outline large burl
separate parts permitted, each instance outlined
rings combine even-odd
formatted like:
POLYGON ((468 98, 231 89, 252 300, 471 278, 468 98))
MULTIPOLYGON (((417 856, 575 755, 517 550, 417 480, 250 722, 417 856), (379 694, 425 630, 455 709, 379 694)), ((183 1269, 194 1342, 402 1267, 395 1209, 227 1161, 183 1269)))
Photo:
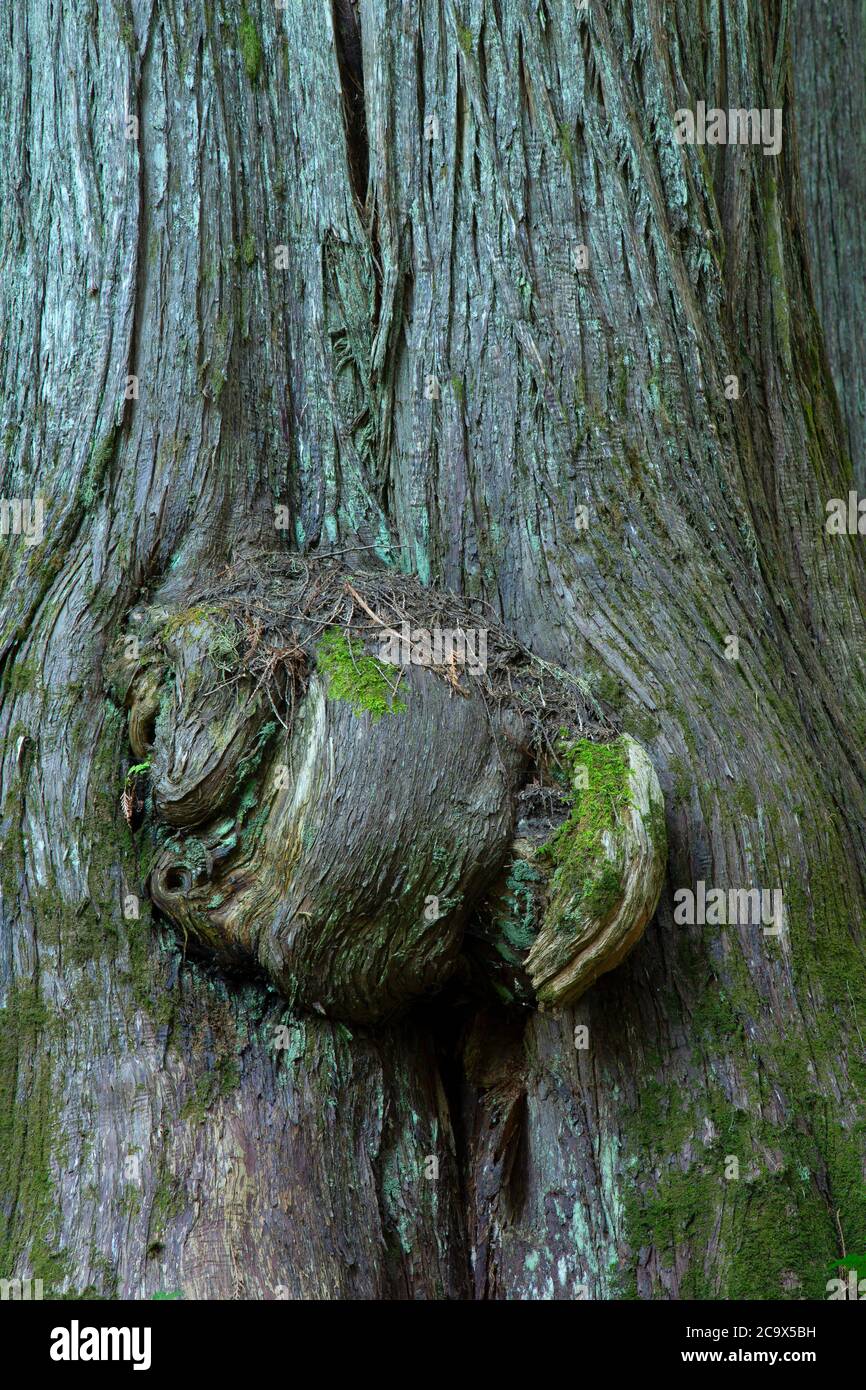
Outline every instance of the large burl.
MULTIPOLYGON (((152 899, 195 949, 203 949, 232 971, 264 973, 292 1005, 359 1022, 378 1022, 445 984, 461 957, 467 925, 490 920, 490 907, 521 853, 514 829, 522 788, 552 762, 564 768, 544 724, 588 728, 591 717, 578 685, 535 660, 512 640, 458 601, 385 572, 349 573, 334 561, 270 560, 228 571, 211 592, 137 609, 112 673, 114 689, 127 703, 132 751, 148 775, 139 782, 155 847, 149 881, 152 899)), ((628 844, 606 848, 626 880, 635 843, 651 860, 638 866, 640 913, 608 913, 609 902, 587 896, 578 871, 538 857, 538 896, 522 958, 548 1004, 574 997, 573 956, 584 949, 594 904, 604 917, 590 930, 595 956, 619 959, 638 937, 657 903, 665 854, 657 839, 633 834, 641 813, 635 807, 628 844), (562 1000, 550 981, 563 981, 562 1000)), ((579 848, 580 836, 571 823, 559 836, 579 848)))

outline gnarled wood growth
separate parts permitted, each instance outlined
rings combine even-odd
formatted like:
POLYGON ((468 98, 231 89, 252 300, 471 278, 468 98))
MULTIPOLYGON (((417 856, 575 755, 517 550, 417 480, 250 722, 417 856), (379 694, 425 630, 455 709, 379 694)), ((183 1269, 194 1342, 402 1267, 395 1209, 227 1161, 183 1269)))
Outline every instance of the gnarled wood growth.
MULTIPOLYGON (((787 3, 554 5, 420 0, 275 6, 24 1, 0 6, 0 360, 4 497, 45 499, 42 543, 5 537, 0 555, 1 928, 0 1275, 36 1273, 53 1289, 133 1296, 182 1287, 189 1296, 512 1297, 823 1296, 827 1262, 858 1246, 866 1229, 864 1118, 864 577, 859 538, 826 534, 825 505, 851 484, 810 290, 790 117, 793 98, 787 3), (264 704, 240 722, 189 680, 232 668, 208 624, 178 624, 198 586, 261 554, 307 556, 359 546, 388 568, 483 606, 536 657, 581 676, 610 723, 646 747, 666 799, 669 876, 657 914, 629 958, 557 1015, 541 1015, 519 978, 531 940, 505 960, 480 913, 466 922, 464 959, 432 1008, 376 1028, 294 1011, 270 978, 232 977, 193 951, 220 908, 204 905, 179 934, 154 919, 144 884, 156 870, 119 810, 129 762, 125 694, 105 684, 136 612, 154 616, 173 668, 162 727, 163 656, 144 642, 128 727, 137 764, 153 742, 155 817, 183 845, 247 759, 271 758, 264 704), (670 889, 699 883, 784 890, 787 931, 673 926, 670 889), (784 110, 782 149, 677 146, 672 113, 697 102, 784 110)), ((368 757, 383 729, 324 704, 340 768, 359 729, 368 757)), ((414 807, 436 799, 429 767, 388 764, 387 778, 414 807)), ((416 704, 476 725, 422 672, 416 704)), ((517 826, 544 819, 545 782, 518 790, 517 826)), ((472 819, 480 766, 451 766, 447 757, 472 819)), ((217 834, 200 860, 173 869, 221 872, 217 834)), ((303 746, 319 761, 315 691, 303 746)))
MULTIPOLYGON (((336 563, 262 558, 174 613, 158 603, 137 613, 111 667, 117 695, 128 706, 130 744, 150 782, 144 807, 154 834, 150 889, 154 904, 191 939, 232 972, 267 975, 290 1005, 357 1022, 380 1022, 442 986, 455 971, 466 924, 507 859, 520 784, 558 760, 546 732, 555 718, 565 720, 556 737, 584 727, 590 714, 579 682, 540 663, 460 602, 391 575, 342 571, 336 563), (437 662, 430 648, 434 632, 440 648, 437 662)), ((659 899, 666 855, 662 795, 645 753, 628 738, 607 751, 622 785, 602 779, 590 827, 579 809, 556 830, 550 853, 568 861, 554 872, 556 890, 526 965, 544 983, 543 999, 561 1003, 623 957, 641 934, 659 899)), ((584 740, 579 744, 603 766, 607 750, 584 740)))
MULTIPOLYGON (((577 803, 569 819, 557 829, 548 850, 555 866, 548 892, 549 899, 540 928, 525 964, 540 1003, 561 1006, 575 1003, 597 978, 619 964, 638 941, 658 905, 667 865, 664 801, 656 774, 643 748, 627 735, 615 747, 592 753, 590 765, 596 772, 597 784, 590 785, 588 768, 578 783, 577 803)), ((572 773, 584 771, 580 756, 590 756, 586 745, 572 757, 572 773)))

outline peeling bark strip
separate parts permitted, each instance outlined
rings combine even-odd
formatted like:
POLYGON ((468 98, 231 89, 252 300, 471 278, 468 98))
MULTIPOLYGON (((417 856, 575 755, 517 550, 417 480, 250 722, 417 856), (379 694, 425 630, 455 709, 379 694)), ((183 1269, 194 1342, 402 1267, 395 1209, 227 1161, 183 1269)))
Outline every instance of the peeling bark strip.
POLYGON ((785 0, 716 6, 383 0, 304 5, 0 1, 0 501, 43 502, 40 527, 0 536, 0 1277, 42 1279, 47 1295, 348 1298, 825 1297, 828 1266, 861 1247, 866 1224, 866 799, 863 538, 826 528, 827 506, 853 489, 806 264, 797 147, 821 141, 827 103, 796 113, 785 0), (674 895, 703 883, 736 895, 759 883, 783 894, 785 930, 674 923, 674 895), (381 631, 487 628, 488 669, 391 667, 376 655, 381 631), (782 146, 677 144, 674 115, 704 110, 782 112, 782 146))

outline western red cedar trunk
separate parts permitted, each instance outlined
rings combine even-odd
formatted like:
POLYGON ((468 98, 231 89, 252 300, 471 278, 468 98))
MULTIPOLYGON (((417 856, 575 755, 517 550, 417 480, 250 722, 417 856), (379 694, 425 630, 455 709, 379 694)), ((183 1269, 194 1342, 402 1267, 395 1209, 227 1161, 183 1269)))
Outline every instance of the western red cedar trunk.
POLYGON ((800 0, 794 14, 793 51, 798 140, 814 291, 832 373, 842 409, 847 444, 857 485, 862 490, 866 481, 866 355, 859 307, 866 292, 866 235, 861 214, 866 176, 866 16, 860 0, 848 0, 841 8, 824 0, 800 0))
MULTIPOLYGON (((4 434, 3 497, 45 499, 44 537, 2 541, 2 1066, 0 1108, 0 1276, 42 1276, 52 1290, 129 1297, 183 1289, 187 1297, 821 1297, 829 1264, 866 1240, 864 1185, 864 541, 825 530, 826 503, 852 487, 844 435, 811 294, 798 181, 788 3, 595 5, 429 0, 248 4, 2 2, 0 363, 4 434), (125 715, 105 677, 109 654, 135 608, 154 595, 178 605, 229 562, 280 550, 309 555, 359 546, 385 564, 483 604, 534 653, 581 676, 612 719, 648 747, 666 795, 670 871, 658 914, 630 958, 560 1016, 481 1009, 449 992, 388 1026, 356 1027, 289 1007, 273 988, 191 957, 143 892, 145 832, 132 835, 119 805, 130 756, 125 715), (697 884, 782 891, 785 929, 674 925, 673 893, 697 884), (672 113, 696 105, 783 109, 783 148, 678 146, 672 113)), ((448 754, 434 745, 430 765, 405 765, 407 787, 448 754)))

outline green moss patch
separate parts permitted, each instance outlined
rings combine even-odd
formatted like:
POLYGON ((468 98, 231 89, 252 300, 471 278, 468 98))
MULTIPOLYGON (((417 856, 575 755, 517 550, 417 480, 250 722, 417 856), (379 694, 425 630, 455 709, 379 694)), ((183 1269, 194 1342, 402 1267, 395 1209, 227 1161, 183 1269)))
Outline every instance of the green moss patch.
POLYGON ((389 668, 376 658, 366 654, 363 645, 347 636, 340 629, 334 628, 324 634, 316 650, 317 666, 328 678, 328 698, 347 701, 358 716, 367 711, 375 722, 384 715, 405 712, 406 702, 394 693, 389 668))
POLYGON ((59 1128, 48 1051, 42 1044, 42 1036, 52 1025, 52 1015, 43 1003, 36 983, 15 983, 8 992, 4 1008, 0 1012, 0 1205, 0 1272, 10 1278, 24 1250, 29 1251, 29 1262, 33 1277, 43 1279, 49 1292, 67 1278, 67 1257, 58 1247, 60 1217, 51 1170, 51 1154, 59 1139, 59 1128))
POLYGON ((241 14, 238 31, 240 46, 246 73, 248 78, 254 86, 257 82, 261 71, 262 55, 262 45, 253 19, 244 5, 241 14))
POLYGON ((568 786, 567 796, 571 806, 570 814, 538 852, 538 858, 552 865, 551 900, 547 917, 557 930, 568 931, 576 917, 585 912, 604 919, 614 909, 622 894, 622 871, 606 857, 602 839, 605 832, 614 830, 624 809, 629 805, 629 762, 626 749, 621 739, 602 745, 583 739, 573 741, 561 736, 557 750, 563 765, 561 776, 568 786))

